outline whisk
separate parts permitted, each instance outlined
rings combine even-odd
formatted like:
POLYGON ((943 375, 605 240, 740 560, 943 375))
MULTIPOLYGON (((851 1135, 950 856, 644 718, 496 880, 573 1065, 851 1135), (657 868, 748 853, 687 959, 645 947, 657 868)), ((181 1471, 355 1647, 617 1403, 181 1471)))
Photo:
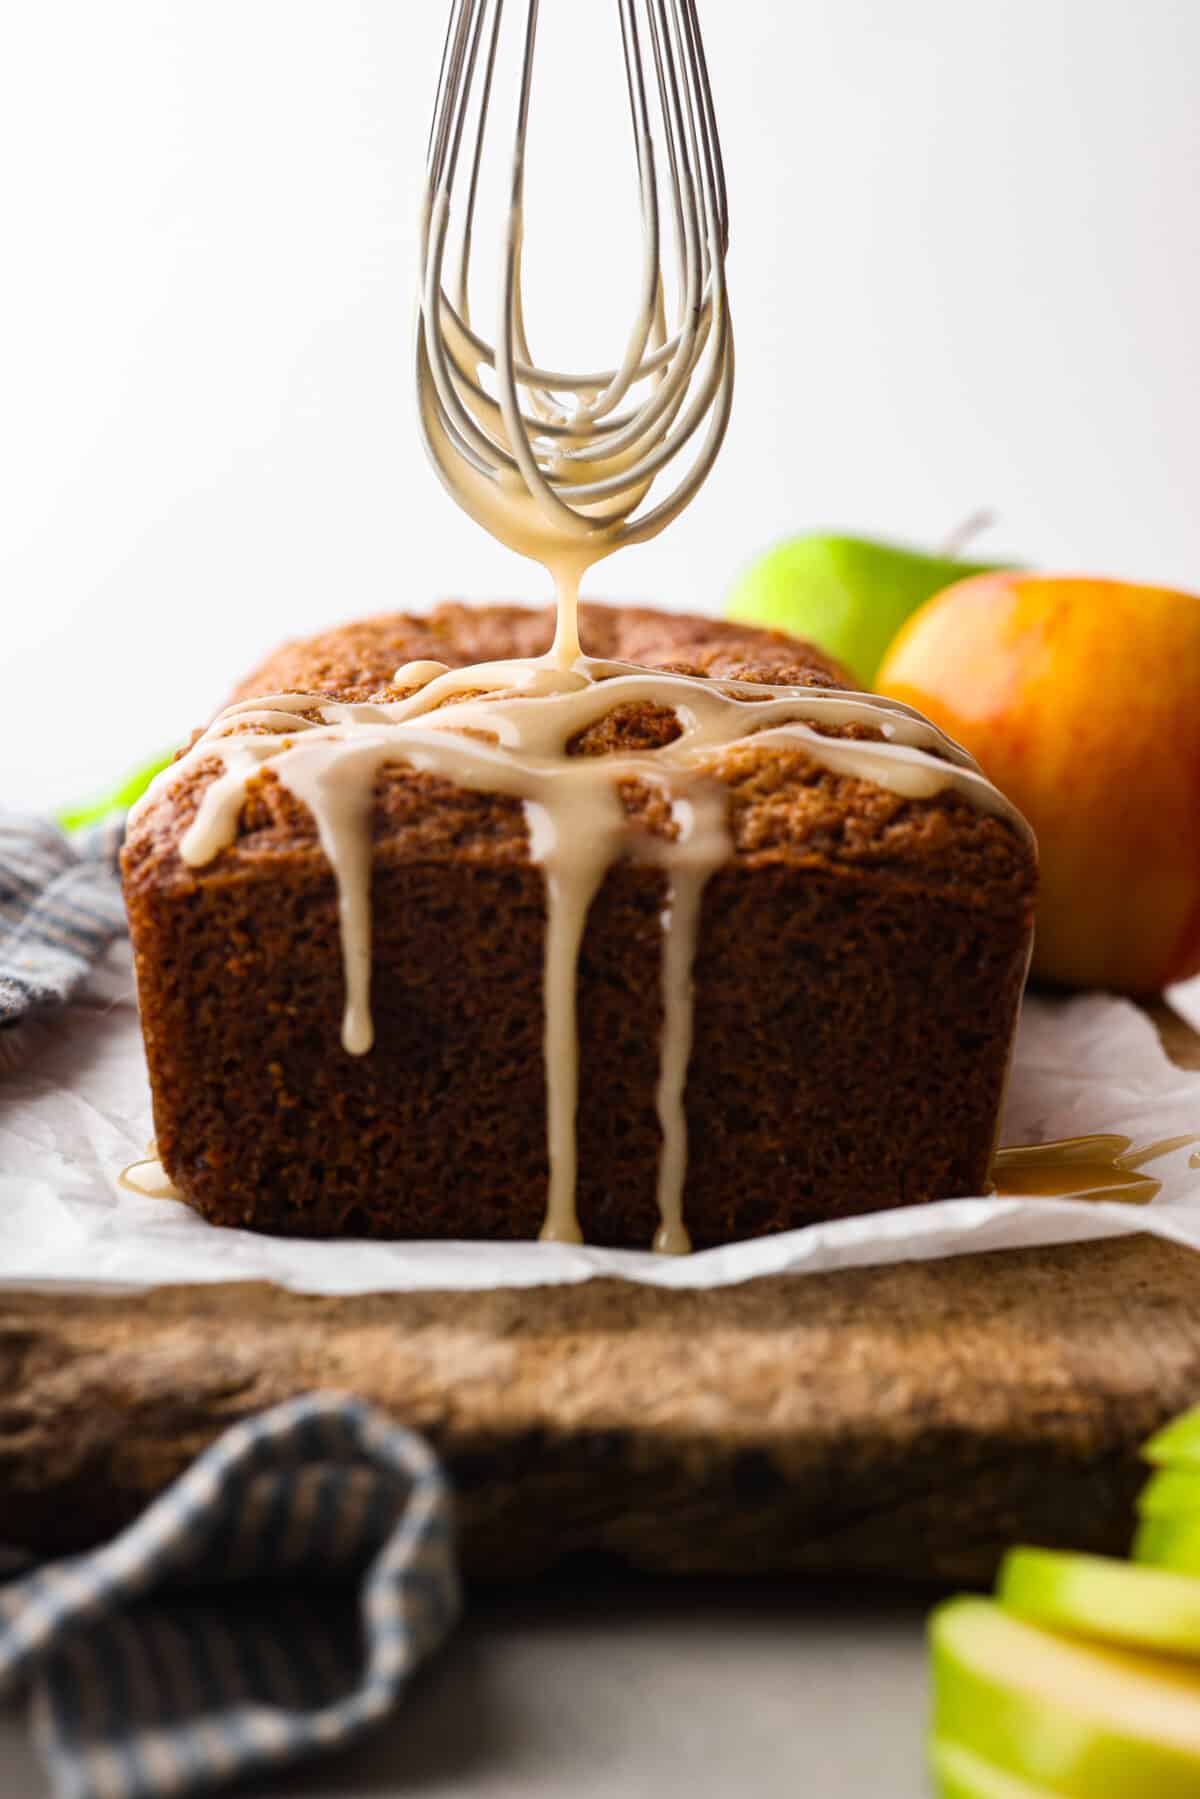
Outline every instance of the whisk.
POLYGON ((416 352, 423 430, 433 461, 454 496, 496 530, 497 501, 524 500, 534 533, 583 567, 612 549, 651 538, 681 512, 702 485, 720 448, 730 414, 735 360, 724 269, 728 235, 727 197, 709 79, 694 0, 617 0, 639 183, 643 252, 638 305, 619 365, 575 375, 533 363, 526 336, 521 290, 525 152, 540 0, 526 0, 508 221, 503 243, 499 314, 493 345, 472 324, 468 290, 473 227, 505 0, 452 0, 430 135, 422 223, 422 270, 416 352), (691 447, 670 493, 639 512, 654 480, 691 447), (668 320, 662 240, 674 236, 673 316, 668 320), (453 287, 447 279, 448 244, 457 239, 453 287))

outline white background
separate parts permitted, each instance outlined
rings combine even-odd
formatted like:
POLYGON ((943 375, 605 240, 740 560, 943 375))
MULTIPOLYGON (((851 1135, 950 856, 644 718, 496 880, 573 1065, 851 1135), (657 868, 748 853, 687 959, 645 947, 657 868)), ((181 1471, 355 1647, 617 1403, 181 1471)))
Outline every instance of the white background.
MULTIPOLYGON (((424 605, 439 594, 544 596, 545 577, 494 546, 456 511, 427 470, 413 420, 409 336, 424 141, 445 13, 437 0, 41 0, 4 10, 0 64, 0 803, 37 805, 84 794, 206 717, 241 670, 276 639, 375 608, 424 605)), ((1197 437, 1200 312, 1200 3, 1183 0, 708 0, 701 5, 728 165, 740 386, 726 452, 701 501, 662 540, 599 571, 603 592, 715 608, 740 562, 776 535, 825 523, 935 542, 977 505, 992 506, 1003 523, 986 547, 1055 565, 1200 585, 1197 437)), ((614 0, 546 0, 533 136, 530 241, 535 346, 586 364, 623 337, 632 275, 612 213, 634 202, 617 74, 614 0), (597 259, 580 256, 594 225, 597 259)))

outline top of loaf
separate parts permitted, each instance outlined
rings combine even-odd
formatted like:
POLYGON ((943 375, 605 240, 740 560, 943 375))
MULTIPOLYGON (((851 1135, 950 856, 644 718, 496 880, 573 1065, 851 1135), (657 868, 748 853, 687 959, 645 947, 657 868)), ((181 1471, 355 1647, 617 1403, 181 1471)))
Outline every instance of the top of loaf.
MULTIPOLYGON (((394 672, 403 663, 429 659, 457 668, 500 659, 540 656, 549 650, 554 636, 555 609, 504 604, 474 605, 448 600, 424 615, 397 612, 375 616, 281 645, 239 684, 232 697, 236 701, 279 692, 312 692, 347 700, 362 700, 398 690, 389 686, 394 672)), ((853 681, 837 663, 812 645, 779 632, 701 616, 641 607, 582 603, 579 610, 580 633, 589 656, 619 660, 657 670, 770 683, 853 689, 853 681)))
MULTIPOLYGON (((944 892, 971 906, 1031 907, 1035 881, 1035 854, 1004 819, 984 813, 951 787, 929 799, 913 800, 823 766, 798 746, 748 740, 721 751, 712 769, 729 791, 729 822, 736 861, 786 861, 944 892)), ((236 687, 232 701, 295 692, 346 701, 398 697, 391 678, 404 663, 435 659, 452 667, 545 653, 554 635, 554 609, 444 602, 425 615, 387 613, 281 645, 236 687)), ((846 672, 813 646, 786 634, 703 617, 634 606, 582 605, 580 630, 589 655, 718 680, 854 691, 846 672)), ((239 821, 237 841, 202 868, 185 867, 177 846, 219 764, 214 759, 183 769, 132 822, 125 859, 126 880, 222 881, 266 855, 320 855, 313 818, 267 769, 252 779, 239 821)), ((499 793, 467 791, 396 762, 381 771, 375 791, 373 830, 376 857, 426 860, 527 861, 528 836, 521 802, 499 793)), ((573 739, 572 754, 656 749, 679 730, 673 714, 652 706, 627 704, 573 739)), ((670 829, 661 796, 650 783, 622 782, 622 799, 630 818, 652 832, 670 829)), ((836 735, 879 735, 856 725, 820 727, 836 735)))

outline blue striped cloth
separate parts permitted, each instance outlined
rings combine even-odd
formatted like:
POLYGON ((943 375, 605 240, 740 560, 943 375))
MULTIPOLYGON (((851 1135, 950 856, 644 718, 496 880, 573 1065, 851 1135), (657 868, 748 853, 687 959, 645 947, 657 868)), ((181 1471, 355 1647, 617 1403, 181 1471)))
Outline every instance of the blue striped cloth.
MULTIPOLYGON (((393 1707, 413 1670, 438 1646, 458 1615, 459 1599, 446 1482, 422 1440, 348 1396, 317 1393, 232 1427, 118 1539, 91 1553, 2 1580, 20 1558, 0 1550, 0 1688, 30 1690, 35 1737, 58 1799, 145 1799, 210 1790, 257 1771, 350 1743, 393 1707)), ((69 838, 47 819, 0 813, 0 1026, 16 1023, 36 1006, 65 1001, 125 924, 117 870, 124 815, 69 838)))
POLYGON ((394 1707, 412 1673, 447 1636, 460 1605, 447 1482, 424 1441, 352 1397, 330 1393, 305 1396, 238 1424, 221 1436, 126 1532, 90 1554, 50 1564, 0 1586, 0 1689, 28 1685, 36 1740, 58 1799, 146 1799, 211 1790, 252 1773, 351 1743, 394 1707))
POLYGON ((66 1000, 110 942, 126 928, 117 869, 117 860, 124 834, 123 813, 69 839, 49 818, 0 812, 0 1026, 15 1023, 36 1005, 66 1000))

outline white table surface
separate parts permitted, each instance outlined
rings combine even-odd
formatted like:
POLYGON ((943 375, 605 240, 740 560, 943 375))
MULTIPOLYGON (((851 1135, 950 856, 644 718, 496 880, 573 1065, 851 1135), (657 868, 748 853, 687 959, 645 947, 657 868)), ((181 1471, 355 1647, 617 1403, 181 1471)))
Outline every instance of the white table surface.
MULTIPOLYGON (((517 1591, 472 1593, 466 1621, 438 1661, 413 1687, 406 1705, 378 1736, 355 1752, 238 1790, 287 1799, 653 1799, 927 1799, 922 1750, 926 1696, 923 1627, 928 1597, 796 1582, 599 1581, 592 1575, 554 1580, 517 1591)), ((5 1799, 34 1799, 45 1790, 19 1708, 0 1711, 0 1794, 5 1799)))

